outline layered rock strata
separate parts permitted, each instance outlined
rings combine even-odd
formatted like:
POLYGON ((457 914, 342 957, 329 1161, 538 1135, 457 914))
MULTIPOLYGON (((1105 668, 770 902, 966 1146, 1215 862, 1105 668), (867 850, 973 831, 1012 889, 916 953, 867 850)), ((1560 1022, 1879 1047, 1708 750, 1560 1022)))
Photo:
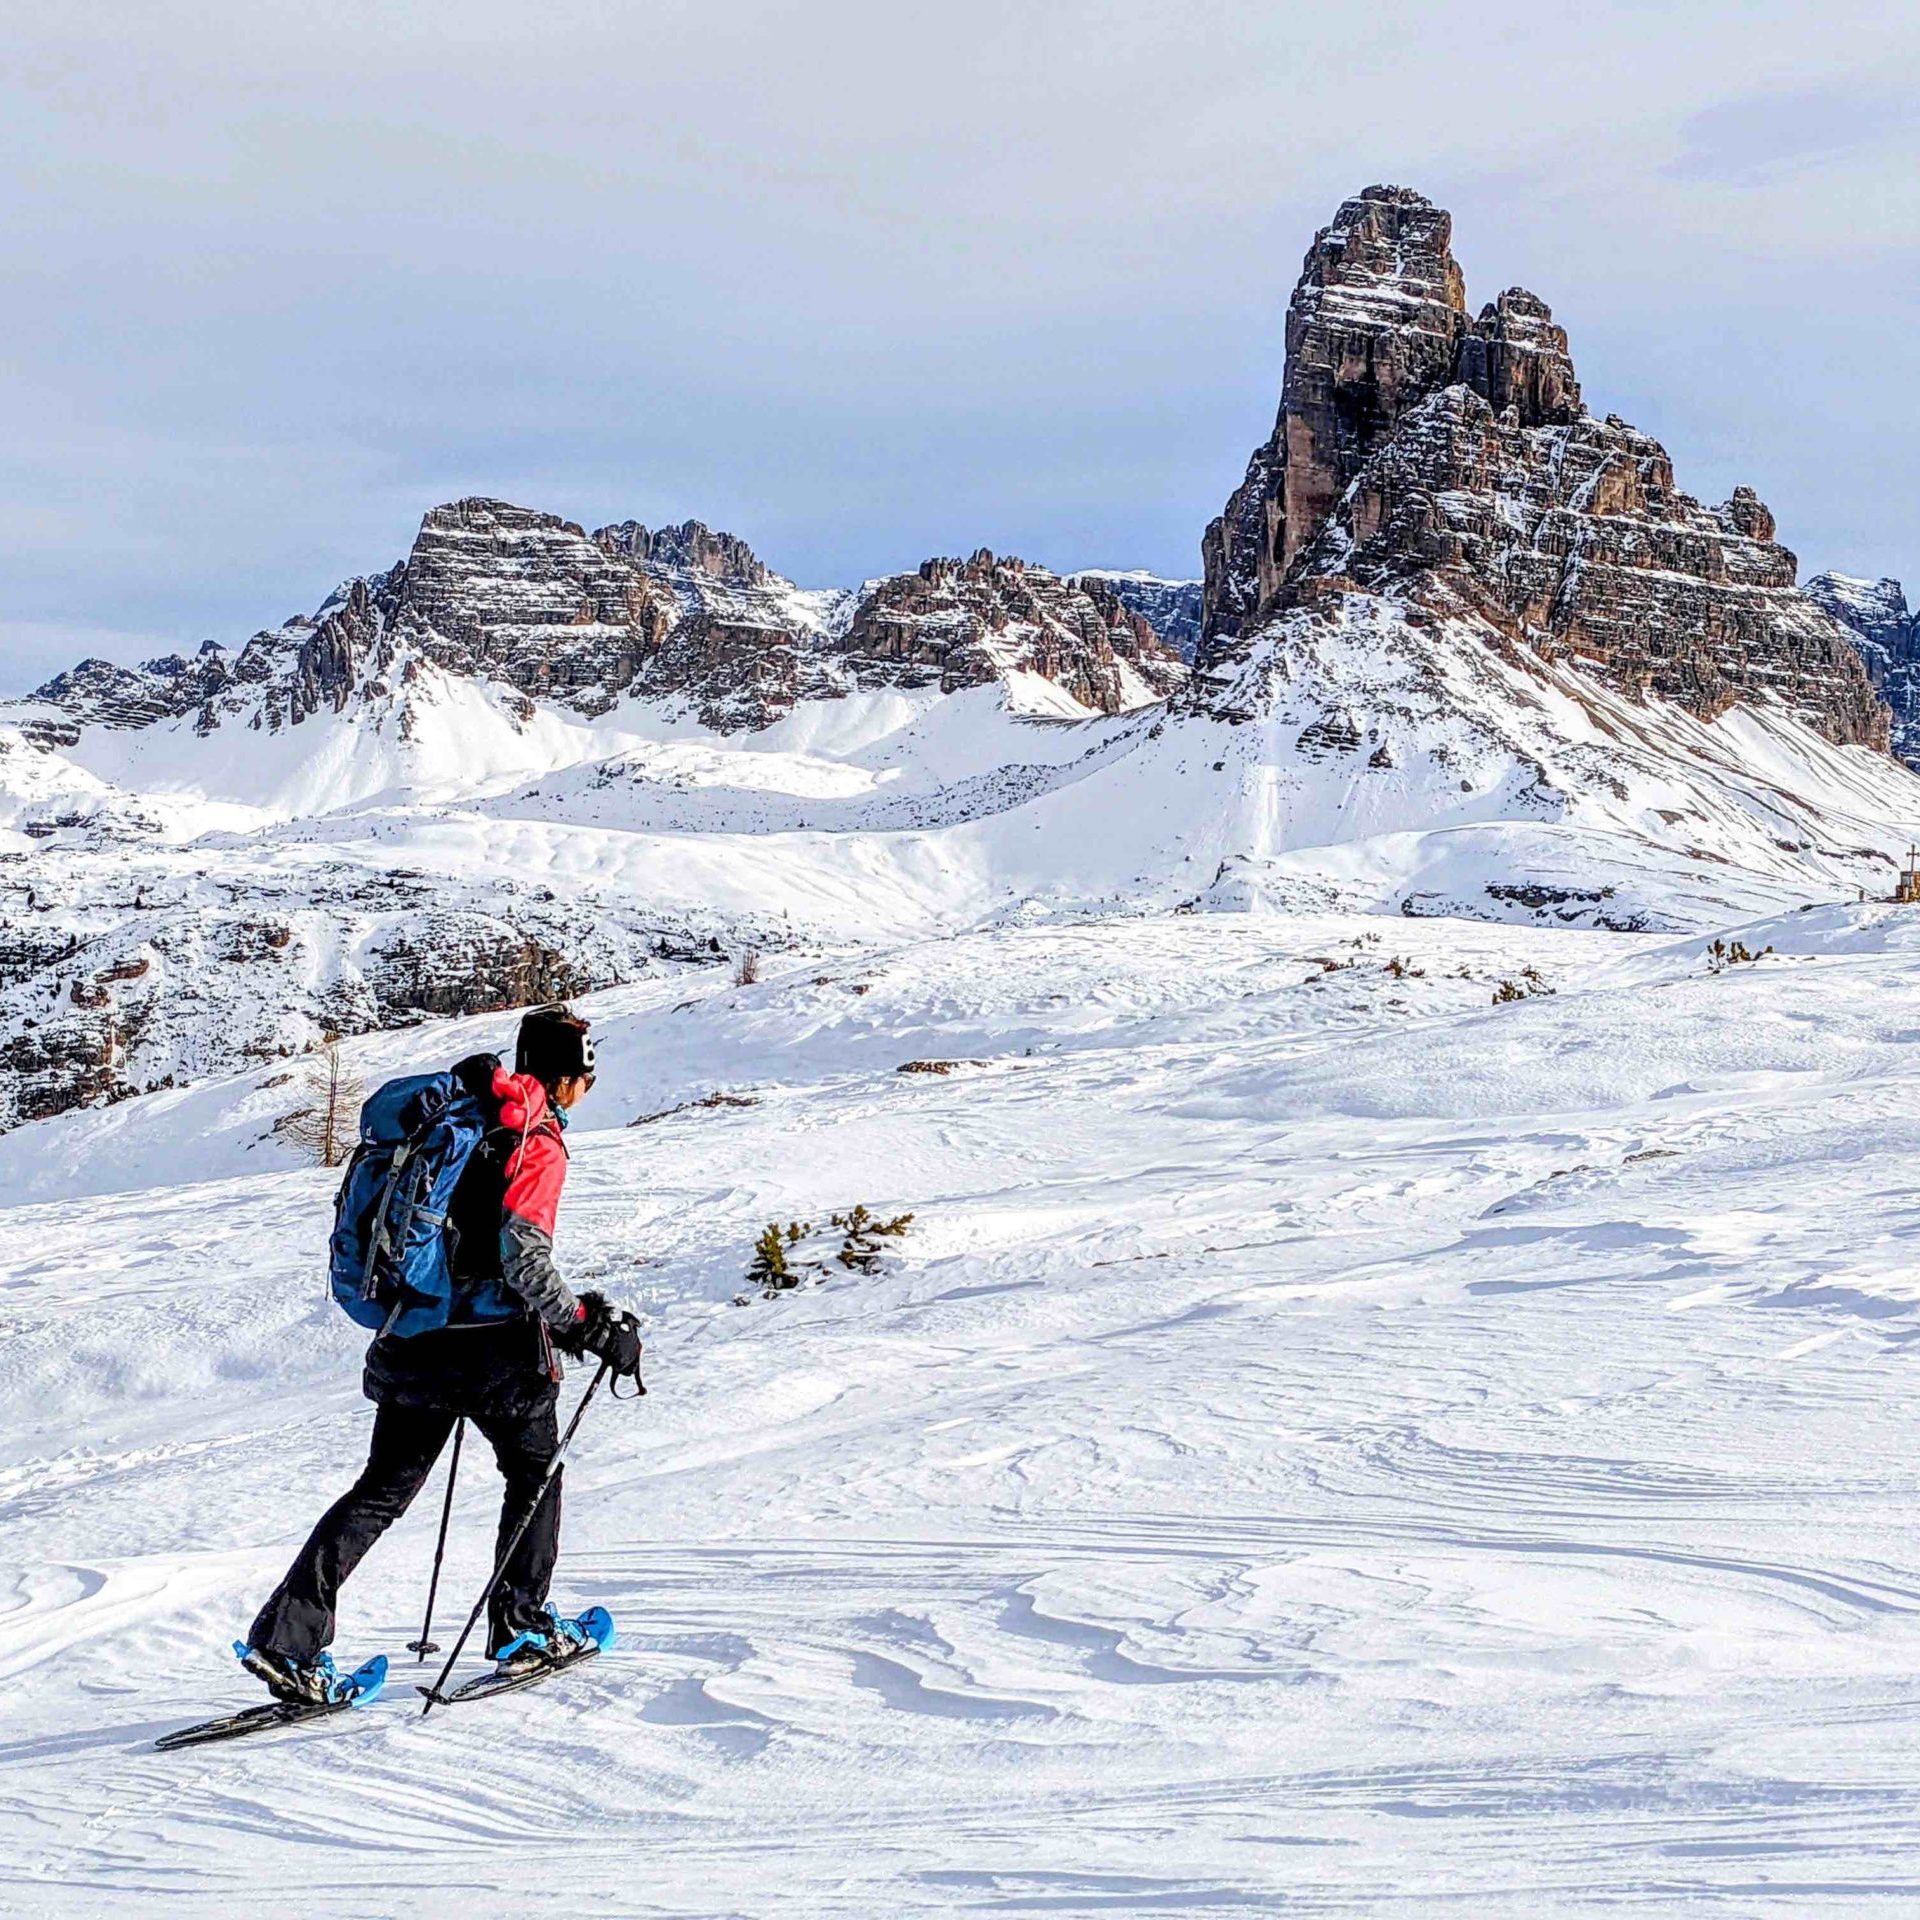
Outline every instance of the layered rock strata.
POLYGON ((1513 287, 1470 319, 1447 214, 1405 187, 1370 187, 1316 237, 1289 306, 1281 400, 1275 427, 1203 543, 1206 594, 1196 668, 1214 681, 1230 676, 1261 621, 1343 587, 1387 595, 1434 616, 1473 615, 1518 647, 1578 662, 1639 696, 1660 695, 1710 718, 1740 699, 1774 696, 1836 742, 1885 748, 1889 721, 1842 624, 1796 585, 1797 560, 1776 538, 1772 515, 1748 488, 1713 508, 1678 489, 1666 450, 1613 414, 1598 420, 1585 411, 1566 336, 1538 297, 1513 287))
POLYGON ((1184 664, 1105 579, 1067 580, 1043 568, 981 549, 967 559, 930 559, 916 571, 876 582, 861 596, 845 636, 844 651, 857 679, 937 686, 945 693, 1027 672, 1052 682, 1082 706, 1109 714, 1164 696, 1185 680, 1184 664))
POLYGON ((234 722, 275 732, 322 712, 402 693, 424 663, 463 678, 485 679, 591 717, 629 698, 682 699, 716 731, 763 728, 805 698, 831 698, 890 675, 906 684, 973 685, 1017 671, 1048 678, 1092 711, 1113 713, 1163 696, 1184 679, 1184 664, 1117 587, 1102 578, 1075 583, 1015 559, 939 560, 852 592, 804 592, 766 566, 741 539, 693 521, 654 531, 632 520, 596 530, 502 501, 470 498, 430 510, 406 559, 386 573, 349 581, 313 615, 296 617, 231 651, 209 642, 193 659, 174 657, 131 669, 91 660, 42 686, 22 727, 40 745, 72 745, 85 725, 137 728, 187 717, 204 733, 234 722))
POLYGON ((1807 580, 1804 593, 1851 631, 1873 685, 1891 711, 1891 749, 1903 762, 1920 769, 1920 610, 1910 610, 1902 583, 1889 577, 1871 580, 1829 571, 1807 580))

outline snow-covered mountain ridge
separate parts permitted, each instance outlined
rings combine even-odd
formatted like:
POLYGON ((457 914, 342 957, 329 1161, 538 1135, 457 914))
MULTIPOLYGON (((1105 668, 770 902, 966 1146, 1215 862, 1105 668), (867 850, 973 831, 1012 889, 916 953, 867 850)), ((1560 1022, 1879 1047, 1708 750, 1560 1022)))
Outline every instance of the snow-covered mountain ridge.
POLYGON ((70 746, 87 725, 139 728, 187 718, 203 735, 236 724, 275 733, 322 710, 408 703, 408 689, 426 669, 497 684, 590 719, 636 700, 675 704, 720 733, 766 726, 802 699, 837 698, 863 686, 979 685, 1017 673, 1050 679, 1087 710, 1114 713, 1164 696, 1185 678, 1181 660, 1101 577, 1082 583, 982 550, 966 561, 928 560, 917 572, 879 578, 856 590, 804 591, 767 568, 742 541, 693 521, 655 532, 631 520, 590 533, 561 517, 478 497, 427 512, 408 556, 386 571, 349 581, 314 613, 257 634, 236 655, 211 642, 193 659, 177 656, 128 669, 93 660, 50 681, 18 712, 32 738, 70 746))
POLYGON ((1891 710, 1891 750, 1908 765, 1920 765, 1920 612, 1909 608, 1902 582, 1886 576, 1875 580, 1829 571, 1807 580, 1805 594, 1852 631, 1872 684, 1891 710))
POLYGON ((1737 702, 1774 698, 1836 742, 1886 747, 1889 716, 1864 671, 1851 629, 1796 586, 1796 556, 1776 542, 1774 517, 1748 487, 1712 509, 1679 489, 1667 450, 1616 416, 1588 413, 1565 333, 1537 295, 1512 287, 1470 317, 1448 214, 1409 188, 1376 185, 1347 202, 1311 246, 1288 310, 1286 363, 1276 424, 1205 539, 1206 611, 1197 669, 1231 668, 1270 613, 1353 588, 1400 602, 1412 617, 1479 621, 1495 642, 1551 659, 1569 659, 1630 694, 1657 693, 1710 719, 1737 702))
POLYGON ((1512 289, 1470 322, 1445 214, 1403 188, 1359 195, 1315 241, 1289 313, 1279 424, 1206 542, 1204 584, 1098 569, 1063 575, 982 550, 840 591, 800 590, 728 533, 624 522, 596 530, 495 500, 467 499, 428 512, 407 558, 239 648, 127 670, 89 663, 3 711, 0 732, 0 1125, 168 1086, 347 1033, 616 985, 757 947, 914 937, 1025 918, 1318 908, 1634 929, 1706 928, 1813 899, 1883 895, 1920 818, 1920 783, 1878 749, 1887 721, 1843 622, 1793 585, 1795 564, 1750 493, 1710 511, 1677 490, 1665 451, 1618 420, 1587 415, 1563 332, 1535 297, 1512 289))

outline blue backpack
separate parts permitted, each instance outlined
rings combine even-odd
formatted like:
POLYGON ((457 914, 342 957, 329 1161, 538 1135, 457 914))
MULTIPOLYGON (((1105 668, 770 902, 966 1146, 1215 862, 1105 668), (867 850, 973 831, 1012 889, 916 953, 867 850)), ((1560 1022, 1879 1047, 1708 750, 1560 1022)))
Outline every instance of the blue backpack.
POLYGON ((408 1337, 447 1325, 454 1292, 449 1256, 448 1216, 455 1189, 491 1123, 484 1107, 453 1073, 396 1078, 384 1084, 363 1104, 359 1140, 339 1191, 330 1248, 330 1285, 333 1298, 357 1324, 394 1337, 408 1337))

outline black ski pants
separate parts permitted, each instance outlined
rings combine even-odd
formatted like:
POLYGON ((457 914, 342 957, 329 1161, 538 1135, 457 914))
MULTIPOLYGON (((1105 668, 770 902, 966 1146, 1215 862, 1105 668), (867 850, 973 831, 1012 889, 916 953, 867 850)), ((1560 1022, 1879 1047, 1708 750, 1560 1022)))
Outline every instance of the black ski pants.
MULTIPOLYGON (((377 1408, 367 1463, 355 1484, 324 1514, 250 1630, 249 1646, 310 1663, 334 1638, 339 1588, 386 1529, 405 1512, 424 1484, 455 1426, 457 1414, 443 1408, 384 1403, 377 1408)), ((533 1411, 469 1413, 493 1450, 505 1484, 495 1555, 524 1517, 559 1446, 554 1398, 550 1392, 533 1411)), ((553 1480, 492 1597, 489 1612, 489 1651, 496 1651, 523 1630, 539 1629, 557 1555, 563 1469, 553 1480)))

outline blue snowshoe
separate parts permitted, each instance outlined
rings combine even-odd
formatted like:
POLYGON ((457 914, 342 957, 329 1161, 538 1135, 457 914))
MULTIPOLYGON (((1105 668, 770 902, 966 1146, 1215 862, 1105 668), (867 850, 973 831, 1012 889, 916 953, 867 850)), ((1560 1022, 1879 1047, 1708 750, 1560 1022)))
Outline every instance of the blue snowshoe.
POLYGON ((616 1637, 613 1619, 604 1608, 595 1606, 574 1617, 561 1617, 550 1608, 543 1627, 519 1634, 498 1651, 493 1668, 445 1695, 425 1685, 417 1689, 428 1701, 426 1712, 434 1706, 466 1703, 539 1683, 613 1646, 616 1637))
POLYGON ((541 1629, 522 1632, 495 1654, 495 1676, 504 1679, 531 1672, 538 1668, 560 1666, 598 1653, 615 1642, 615 1629, 611 1617, 603 1607, 593 1606, 574 1618, 561 1616, 549 1605, 546 1625, 541 1629))
POLYGON ((387 1677, 387 1657, 376 1655, 347 1676, 339 1674, 328 1654, 307 1666, 234 1642, 234 1651, 248 1671, 264 1681, 276 1697, 269 1702, 162 1736, 154 1744, 162 1751, 232 1739, 364 1706, 380 1695, 387 1677))

